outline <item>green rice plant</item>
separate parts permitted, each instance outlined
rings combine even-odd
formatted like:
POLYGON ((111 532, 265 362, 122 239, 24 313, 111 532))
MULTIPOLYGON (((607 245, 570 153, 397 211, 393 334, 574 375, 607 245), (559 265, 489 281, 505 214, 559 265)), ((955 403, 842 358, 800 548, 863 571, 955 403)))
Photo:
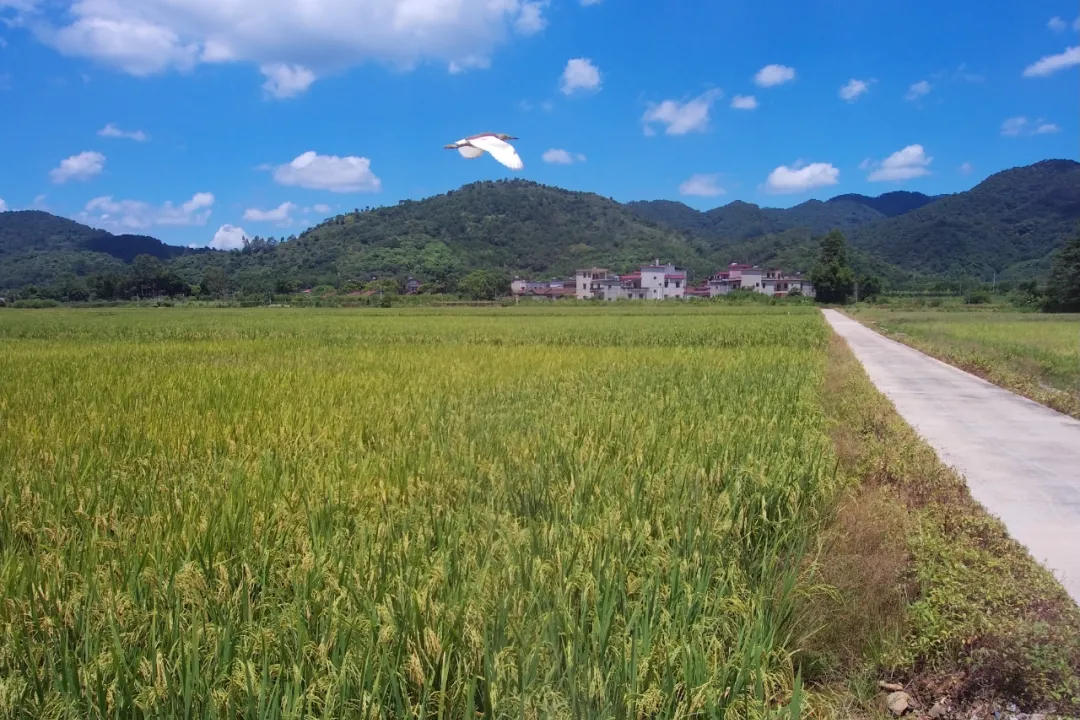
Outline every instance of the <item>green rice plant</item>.
POLYGON ((835 461, 820 407, 826 329, 812 308, 669 307, 424 310, 66 310, 0 313, 0 716, 24 718, 477 718, 798 717, 807 705, 791 659, 802 633, 793 616, 800 568, 835 494, 835 461))

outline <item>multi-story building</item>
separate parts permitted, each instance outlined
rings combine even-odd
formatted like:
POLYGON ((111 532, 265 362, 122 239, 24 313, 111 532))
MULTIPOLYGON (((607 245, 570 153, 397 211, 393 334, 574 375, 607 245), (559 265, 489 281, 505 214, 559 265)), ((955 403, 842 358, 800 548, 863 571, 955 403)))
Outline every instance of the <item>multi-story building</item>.
POLYGON ((686 273, 671 264, 662 264, 658 261, 651 265, 642 266, 639 271, 618 276, 603 268, 592 268, 579 270, 576 275, 576 296, 580 299, 598 298, 610 301, 621 299, 656 299, 680 298, 685 295, 686 283, 686 273))
POLYGON ((604 268, 593 267, 591 268, 577 270, 575 277, 575 292, 577 299, 589 299, 599 296, 600 282, 614 276, 608 269, 604 268))
POLYGON ((724 295, 734 290, 748 290, 772 296, 783 297, 795 291, 807 296, 814 296, 813 285, 799 274, 788 274, 778 269, 764 269, 754 266, 732 263, 727 270, 717 272, 708 282, 710 296, 724 295))

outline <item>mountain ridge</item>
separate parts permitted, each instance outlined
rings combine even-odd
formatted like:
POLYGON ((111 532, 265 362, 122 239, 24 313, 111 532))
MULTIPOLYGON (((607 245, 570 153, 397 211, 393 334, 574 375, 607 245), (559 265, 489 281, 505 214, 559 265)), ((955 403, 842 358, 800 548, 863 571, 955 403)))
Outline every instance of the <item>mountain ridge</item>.
POLYGON ((733 260, 806 270, 813 264, 819 235, 838 227, 849 237, 854 261, 865 271, 876 272, 901 285, 916 275, 952 276, 961 273, 988 279, 995 274, 1021 280, 1044 273, 1051 255, 1080 220, 1080 163, 1070 160, 1049 160, 996 173, 969 190, 939 197, 898 190, 874 197, 852 194, 804 202, 787 209, 765 208, 739 200, 702 212, 673 200, 640 201, 623 204, 594 193, 573 191, 523 180, 480 181, 428 198, 334 216, 283 243, 256 239, 241 252, 173 247, 147 235, 116 235, 37 210, 0 212, 0 290, 53 283, 60 279, 123 272, 137 254, 151 254, 188 283, 199 284, 210 268, 222 269, 234 288, 262 292, 322 284, 340 286, 365 281, 372 275, 412 275, 444 288, 470 269, 485 268, 533 276, 567 275, 577 267, 596 264, 622 269, 657 256, 687 267, 699 278, 733 260))

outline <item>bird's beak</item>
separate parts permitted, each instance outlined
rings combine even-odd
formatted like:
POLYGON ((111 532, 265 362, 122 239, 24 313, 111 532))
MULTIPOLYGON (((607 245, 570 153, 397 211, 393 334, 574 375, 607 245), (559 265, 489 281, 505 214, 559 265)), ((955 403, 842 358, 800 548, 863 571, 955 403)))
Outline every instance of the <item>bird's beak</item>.
POLYGON ((516 140, 519 139, 517 136, 508 136, 508 139, 516 140))
POLYGON ((448 145, 444 145, 444 149, 456 149, 456 145, 452 144, 446 144, 448 145))

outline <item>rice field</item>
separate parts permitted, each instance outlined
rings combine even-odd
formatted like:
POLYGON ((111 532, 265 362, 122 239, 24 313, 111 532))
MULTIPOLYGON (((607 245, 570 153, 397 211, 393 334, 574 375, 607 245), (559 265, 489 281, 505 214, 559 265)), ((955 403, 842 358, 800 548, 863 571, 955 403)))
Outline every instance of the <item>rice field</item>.
POLYGON ((804 698, 793 656, 807 631, 796 615, 800 570, 839 481, 820 403, 827 331, 813 308, 663 308, 410 311, 161 309, 0 311, 0 718, 578 718, 797 717, 804 698))

